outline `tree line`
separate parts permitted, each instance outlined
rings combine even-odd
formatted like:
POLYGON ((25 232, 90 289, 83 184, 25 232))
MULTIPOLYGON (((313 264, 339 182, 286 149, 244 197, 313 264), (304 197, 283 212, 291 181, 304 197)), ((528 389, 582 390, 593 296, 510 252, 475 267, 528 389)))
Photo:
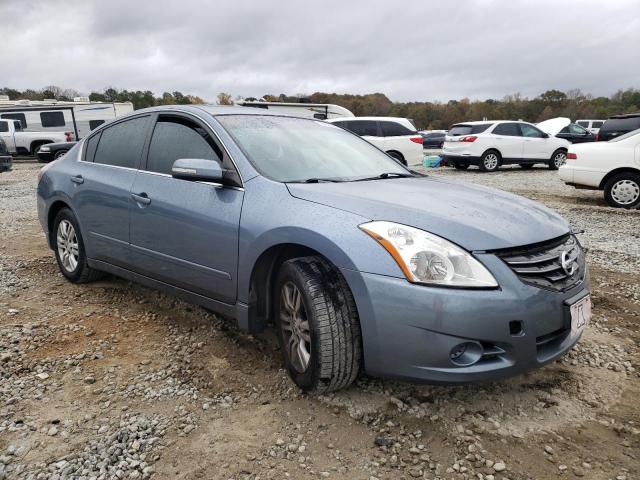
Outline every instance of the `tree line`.
MULTIPOLYGON (((631 88, 618 91, 609 97, 587 94, 578 89, 566 91, 549 90, 531 99, 518 93, 506 96, 501 99, 473 100, 466 98, 444 102, 392 102, 383 92, 361 95, 316 92, 310 95, 288 96, 284 94, 262 96, 267 101, 325 103, 337 104, 350 110, 357 116, 394 116, 412 118, 419 129, 445 129, 455 123, 474 120, 520 119, 534 123, 559 116, 568 117, 574 120, 581 118, 604 119, 616 114, 640 112, 640 89, 631 88)), ((199 97, 178 91, 166 92, 157 97, 152 91, 122 90, 110 87, 100 91, 94 91, 89 94, 90 101, 132 102, 135 109, 160 105, 209 103, 199 97)), ((55 86, 49 86, 39 90, 28 90, 21 91, 9 88, 0 88, 0 95, 8 95, 10 99, 42 100, 48 98, 71 100, 81 94, 72 89, 65 89, 55 86)), ((221 92, 216 95, 216 103, 220 105, 231 105, 235 101, 230 93, 221 92)), ((236 96, 235 102, 243 98, 236 96)))

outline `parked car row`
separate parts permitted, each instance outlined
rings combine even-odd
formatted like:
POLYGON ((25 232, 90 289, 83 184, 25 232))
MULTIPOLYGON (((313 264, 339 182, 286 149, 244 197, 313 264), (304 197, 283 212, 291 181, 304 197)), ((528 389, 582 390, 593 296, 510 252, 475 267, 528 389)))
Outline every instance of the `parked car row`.
POLYGON ((28 132, 24 131, 20 120, 12 119, 0 119, 0 137, 5 143, 10 154, 30 154, 35 156, 44 144, 57 142, 69 142, 73 136, 71 132, 28 132))

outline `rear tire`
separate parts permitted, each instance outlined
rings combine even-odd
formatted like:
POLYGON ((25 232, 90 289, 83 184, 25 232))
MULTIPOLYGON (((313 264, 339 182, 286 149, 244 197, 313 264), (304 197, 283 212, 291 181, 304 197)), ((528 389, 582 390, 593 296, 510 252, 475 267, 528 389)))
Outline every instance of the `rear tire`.
POLYGON ((454 168, 458 170, 466 170, 469 168, 469 164, 463 163, 454 163, 454 168))
POLYGON ((407 166, 407 163, 404 158, 399 152, 393 151, 388 151, 387 154, 404 165, 407 166))
POLYGON ((556 150, 551 157, 548 163, 548 167, 552 170, 556 170, 560 168, 566 161, 566 156, 567 152, 564 150, 556 150))
POLYGON ((71 210, 67 208, 63 208, 58 213, 55 218, 52 231, 55 255, 60 271, 67 279, 73 283, 85 283, 99 279, 103 273, 88 266, 83 240, 77 220, 71 210))
POLYGON ((302 390, 317 394, 334 391, 349 386, 358 375, 362 354, 360 325, 354 299, 348 286, 341 274, 320 257, 309 256, 290 260, 283 263, 278 273, 274 294, 274 314, 285 365, 291 378, 302 390))
POLYGON ((500 154, 494 150, 490 150, 485 152, 481 159, 480 164, 480 169, 485 172, 493 172, 498 170, 500 166, 501 160, 500 154))
POLYGON ((640 175, 632 172, 623 172, 612 177, 607 181, 604 187, 604 198, 608 205, 615 208, 624 208, 628 209, 640 206, 640 175))

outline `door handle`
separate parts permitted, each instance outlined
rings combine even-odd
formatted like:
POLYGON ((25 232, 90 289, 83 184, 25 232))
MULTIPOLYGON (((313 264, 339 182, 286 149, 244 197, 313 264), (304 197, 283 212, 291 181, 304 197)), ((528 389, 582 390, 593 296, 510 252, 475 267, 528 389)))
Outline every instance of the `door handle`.
POLYGON ((138 194, 133 194, 132 192, 131 196, 136 202, 142 205, 149 205, 151 202, 151 200, 145 192, 138 194))
POLYGON ((84 181, 82 175, 74 175, 76 176, 71 176, 70 179, 73 183, 80 184, 82 184, 84 181))

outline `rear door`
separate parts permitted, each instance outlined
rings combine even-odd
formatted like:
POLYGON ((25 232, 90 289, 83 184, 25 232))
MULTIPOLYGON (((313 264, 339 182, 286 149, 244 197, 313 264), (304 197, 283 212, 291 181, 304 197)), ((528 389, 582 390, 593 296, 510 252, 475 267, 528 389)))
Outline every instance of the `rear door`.
POLYGON ((181 288, 228 303, 233 303, 236 298, 239 222, 244 193, 243 188, 227 187, 210 183, 176 179, 171 176, 171 168, 175 160, 182 158, 208 159, 220 162, 225 169, 237 174, 230 159, 209 128, 196 118, 176 113, 158 114, 148 147, 145 166, 138 173, 131 189, 131 243, 133 268, 139 273, 181 288))
POLYGON ((518 161, 523 158, 524 146, 524 140, 518 123, 514 122, 504 122, 496 125, 491 133, 493 137, 487 140, 500 151, 503 159, 507 161, 512 160, 518 161))
POLYGON ((68 181, 73 187, 71 191, 72 199, 87 247, 88 257, 128 268, 130 259, 129 250, 129 231, 130 189, 139 166, 143 149, 150 127, 150 115, 143 115, 121 121, 110 126, 88 138, 84 145, 83 159, 75 164, 68 181))
POLYGON ((10 153, 14 153, 16 151, 16 147, 14 139, 13 130, 10 125, 11 121, 0 121, 0 138, 5 142, 7 149, 10 153))

